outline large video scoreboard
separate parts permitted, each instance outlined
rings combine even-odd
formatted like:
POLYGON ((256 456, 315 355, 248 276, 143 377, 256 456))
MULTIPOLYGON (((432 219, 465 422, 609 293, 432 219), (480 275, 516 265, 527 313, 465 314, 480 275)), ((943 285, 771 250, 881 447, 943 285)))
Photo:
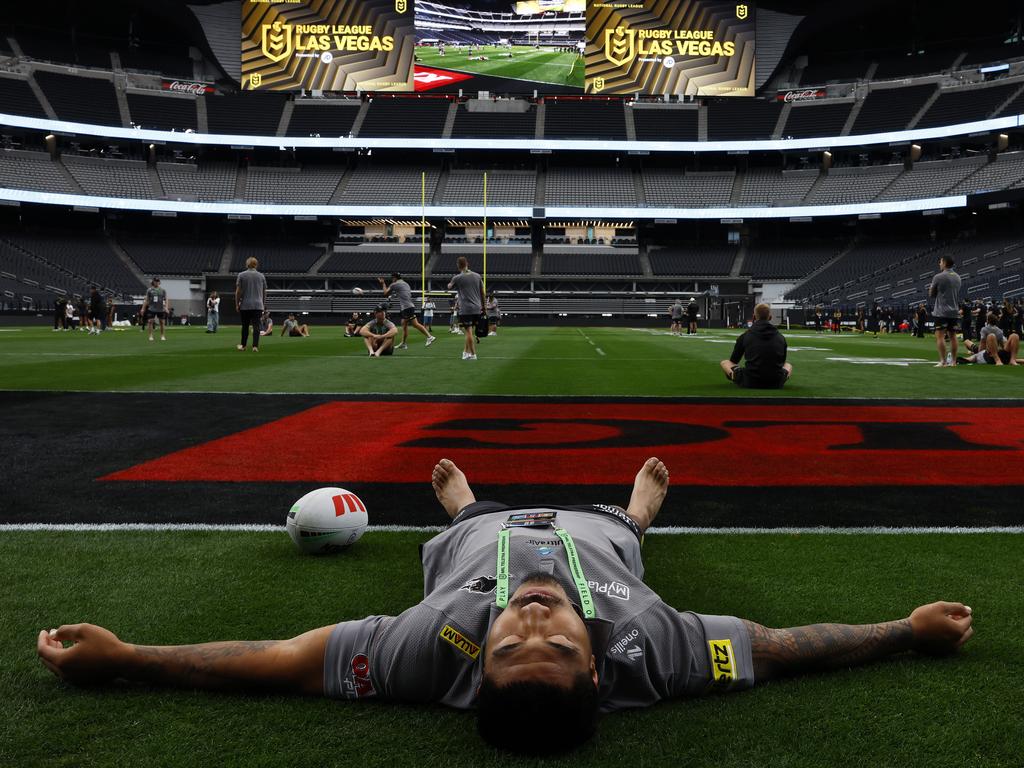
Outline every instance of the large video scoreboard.
POLYGON ((457 87, 470 91, 567 93, 717 96, 754 96, 755 84, 755 8, 752 3, 688 0, 241 0, 242 87, 249 90, 418 91, 457 87))

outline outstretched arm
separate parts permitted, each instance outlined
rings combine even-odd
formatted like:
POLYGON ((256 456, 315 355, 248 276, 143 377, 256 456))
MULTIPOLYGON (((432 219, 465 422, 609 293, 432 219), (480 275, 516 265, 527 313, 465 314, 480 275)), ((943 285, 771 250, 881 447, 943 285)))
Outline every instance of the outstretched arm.
POLYGON ((751 639, 755 680, 760 681, 803 672, 847 667, 869 662, 897 653, 913 650, 936 654, 948 653, 959 649, 973 634, 971 608, 959 603, 937 602, 917 608, 908 618, 884 623, 862 625, 820 624, 784 629, 770 629, 754 622, 743 620, 751 639))
POLYGON ((257 690, 289 693, 322 694, 324 651, 333 626, 316 629, 288 640, 274 641, 231 641, 182 646, 142 646, 125 643, 104 628, 88 624, 64 625, 57 630, 40 632, 37 641, 37 652, 44 665, 60 678, 77 685, 98 684, 120 679, 178 687, 220 690, 257 690))

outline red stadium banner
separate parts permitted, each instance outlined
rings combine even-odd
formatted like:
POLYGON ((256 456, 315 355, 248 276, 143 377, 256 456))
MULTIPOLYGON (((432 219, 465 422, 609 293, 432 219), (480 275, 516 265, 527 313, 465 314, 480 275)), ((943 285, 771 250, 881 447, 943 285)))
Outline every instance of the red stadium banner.
POLYGON ((179 481, 357 483, 423 483, 437 460, 445 456, 457 462, 477 484, 631 484, 636 469, 648 456, 659 455, 671 469, 673 485, 754 487, 793 486, 949 485, 954 484, 1019 485, 1019 475, 1008 468, 1020 466, 1024 453, 1018 427, 1024 422, 1024 406, 970 407, 702 404, 387 402, 344 402, 326 403, 285 418, 161 457, 103 477, 107 481, 179 481))
POLYGON ((415 92, 422 92, 449 85, 459 82, 472 79, 472 75, 464 73, 437 69, 416 65, 414 76, 415 92))
POLYGON ((199 82, 176 80, 171 81, 167 80, 163 80, 161 84, 161 88, 166 91, 196 95, 202 95, 216 93, 215 87, 209 84, 199 82))
POLYGON ((788 103, 796 102, 820 100, 826 98, 826 90, 821 88, 814 89, 777 91, 776 100, 788 103))

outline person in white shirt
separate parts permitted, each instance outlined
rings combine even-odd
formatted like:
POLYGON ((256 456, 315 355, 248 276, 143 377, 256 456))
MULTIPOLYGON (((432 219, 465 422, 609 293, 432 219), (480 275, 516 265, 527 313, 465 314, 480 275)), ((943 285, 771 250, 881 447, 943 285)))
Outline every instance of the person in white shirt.
POLYGON ((206 333, 216 333, 219 326, 219 309, 220 299, 217 291, 212 291, 207 301, 207 315, 208 319, 206 333))

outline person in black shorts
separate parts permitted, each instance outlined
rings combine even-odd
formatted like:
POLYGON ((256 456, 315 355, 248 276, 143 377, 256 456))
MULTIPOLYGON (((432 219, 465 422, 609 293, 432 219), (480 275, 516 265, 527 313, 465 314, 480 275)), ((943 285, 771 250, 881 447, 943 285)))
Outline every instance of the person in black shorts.
POLYGON ((369 357, 391 356, 394 351, 394 341, 398 331, 396 325, 387 318, 384 305, 378 305, 375 310, 373 319, 364 325, 359 334, 364 338, 369 357))
POLYGON ((774 389, 783 387, 792 374, 792 366, 786 362, 787 342, 775 326, 770 322, 772 318, 769 304, 762 303, 755 306, 753 326, 737 339, 731 358, 721 361, 721 366, 727 378, 742 388, 774 389), (742 367, 738 364, 745 358, 747 364, 742 367))

